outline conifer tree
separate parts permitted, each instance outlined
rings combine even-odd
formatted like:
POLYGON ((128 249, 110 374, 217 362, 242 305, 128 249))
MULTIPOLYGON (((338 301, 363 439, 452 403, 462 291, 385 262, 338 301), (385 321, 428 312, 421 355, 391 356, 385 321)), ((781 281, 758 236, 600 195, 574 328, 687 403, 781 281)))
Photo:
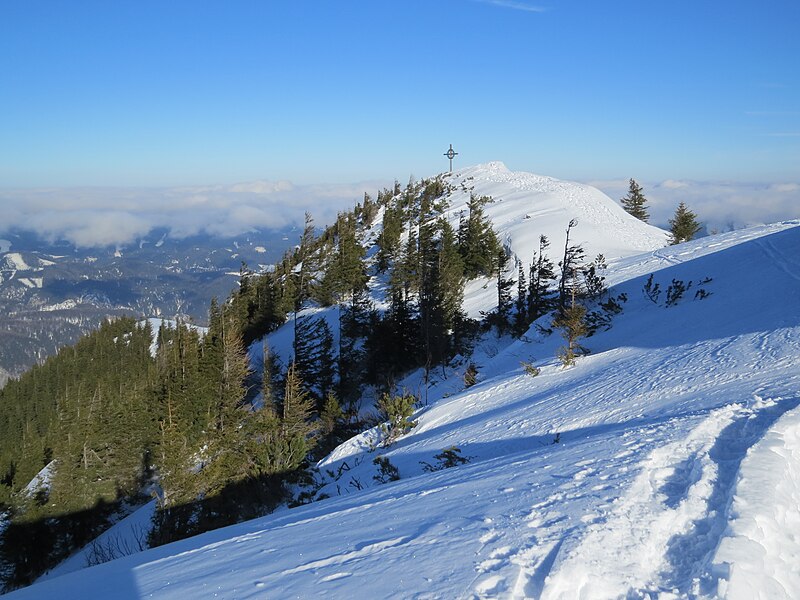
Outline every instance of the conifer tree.
POLYGON ((642 188, 635 180, 631 178, 629 184, 629 190, 626 196, 620 200, 624 210, 641 221, 647 222, 649 218, 647 210, 646 200, 642 188))
POLYGON ((522 261, 517 260, 518 271, 517 292, 517 297, 515 303, 514 330, 517 335, 521 335, 527 330, 529 322, 528 319, 528 300, 527 296, 528 290, 525 273, 523 266, 522 261))
POLYGON ((586 350, 580 345, 579 340, 587 335, 588 329, 586 321, 586 309, 577 299, 579 291, 578 279, 576 274, 569 285, 570 293, 568 304, 559 313, 553 323, 555 327, 560 329, 566 345, 559 350, 558 357, 565 367, 574 365, 576 358, 586 350))
POLYGON ((434 315, 434 337, 436 341, 437 349, 435 360, 441 362, 451 358, 459 341, 460 330, 464 317, 462 306, 464 291, 464 272, 463 261, 458 251, 455 231, 444 218, 440 218, 438 222, 440 237, 436 259, 434 277, 436 289, 436 295, 434 315))
POLYGON ((509 257, 505 248, 501 248, 496 255, 497 293, 498 306, 496 316, 496 324, 500 333, 504 332, 509 324, 509 316, 512 304, 511 299, 511 289, 514 283, 513 279, 508 278, 505 272, 507 267, 509 257))
POLYGON ((333 258, 326 272, 324 279, 331 281, 328 285, 332 293, 333 300, 338 302, 366 289, 366 284, 369 279, 364 261, 365 251, 356 238, 356 230, 354 221, 340 214, 335 225, 337 243, 333 258))
POLYGON ((328 391, 332 389, 335 379, 335 358, 333 350, 333 337, 327 322, 324 318, 301 317, 297 321, 296 329, 298 337, 295 342, 295 352, 294 363, 299 375, 306 384, 306 389, 312 394, 316 401, 321 403, 328 391))
POLYGON ((681 202, 678 207, 673 217, 669 220, 671 237, 670 238, 670 244, 673 245, 692 240, 696 235, 702 229, 702 225, 698 222, 696 214, 687 208, 684 202, 681 202))
POLYGON ((534 252, 529 272, 528 306, 527 310, 529 322, 534 321, 551 310, 554 304, 550 288, 556 278, 554 264, 545 253, 549 247, 549 242, 546 236, 540 235, 538 252, 534 252))
POLYGON ((382 230, 377 239, 378 248, 376 265, 379 273, 385 272, 396 258, 399 250, 401 236, 403 228, 402 209, 399 207, 398 202, 390 197, 387 201, 384 211, 382 225, 382 230))
POLYGON ((466 278, 470 280, 482 275, 487 276, 495 273, 496 258, 501 248, 500 244, 488 218, 482 208, 493 200, 489 196, 478 197, 472 194, 468 203, 468 214, 460 225, 458 234, 459 246, 464 265, 464 271, 466 278))
POLYGON ((312 428, 309 422, 314 413, 314 403, 303 387, 303 383, 293 362, 287 372, 282 408, 280 429, 281 433, 279 450, 277 454, 276 466, 279 472, 291 471, 298 467, 306 458, 314 443, 311 436, 312 428))
POLYGON ((315 237, 313 219, 310 213, 306 212, 304 220, 304 227, 297 253, 297 262, 299 266, 297 277, 297 288, 298 292, 294 310, 296 312, 300 310, 306 300, 312 296, 312 290, 313 278, 316 272, 317 268, 316 258, 314 254, 315 237))
POLYGON ((368 335, 370 318, 372 307, 367 290, 362 290, 353 294, 346 304, 340 305, 339 321, 339 346, 337 356, 338 362, 337 367, 339 375, 338 388, 339 398, 346 403, 349 412, 353 407, 352 403, 359 398, 366 367, 366 358, 361 339, 368 335))
POLYGON ((208 464, 202 471, 205 495, 213 495, 232 482, 242 480, 247 476, 246 465, 242 461, 246 444, 243 426, 248 414, 243 408, 246 392, 246 381, 249 371, 249 365, 246 352, 241 340, 241 334, 233 315, 223 315, 220 334, 221 340, 222 361, 220 370, 215 374, 216 384, 216 391, 207 429, 207 450, 208 464))
POLYGON ((559 293, 559 310, 562 312, 567 308, 569 300, 571 294, 580 293, 574 290, 583 261, 584 251, 580 245, 575 245, 570 243, 570 238, 571 230, 578 225, 577 219, 573 219, 569 222, 566 232, 563 260, 558 264, 561 268, 561 274, 558 287, 559 293))

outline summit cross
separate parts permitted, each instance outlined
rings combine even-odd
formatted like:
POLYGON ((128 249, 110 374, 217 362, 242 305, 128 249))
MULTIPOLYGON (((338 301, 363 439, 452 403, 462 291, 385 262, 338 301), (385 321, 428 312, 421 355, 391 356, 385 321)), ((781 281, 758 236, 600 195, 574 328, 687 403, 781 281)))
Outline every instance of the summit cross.
POLYGON ((453 150, 453 147, 451 143, 449 149, 444 155, 449 158, 450 164, 450 171, 452 174, 452 167, 453 159, 458 153, 453 150))

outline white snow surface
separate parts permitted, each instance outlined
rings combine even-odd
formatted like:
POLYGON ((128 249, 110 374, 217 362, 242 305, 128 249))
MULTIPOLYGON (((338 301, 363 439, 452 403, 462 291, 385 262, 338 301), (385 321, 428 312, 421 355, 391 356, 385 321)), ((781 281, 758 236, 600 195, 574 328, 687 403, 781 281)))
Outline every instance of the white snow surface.
MULTIPOLYGON (((562 340, 530 330, 521 340, 485 339, 475 356, 479 383, 465 390, 457 368, 428 391, 428 403, 416 412, 417 427, 388 448, 377 445, 378 432, 367 432, 343 444, 319 464, 321 492, 331 497, 42 582, 11 594, 9 598, 503 598, 564 599, 649 598, 800 598, 800 479, 800 222, 792 221, 719 235, 663 248, 663 232, 634 224, 606 203, 592 204, 593 190, 579 185, 571 198, 584 216, 575 232, 588 231, 595 213, 598 233, 581 240, 612 258, 607 276, 614 295, 626 292, 628 300, 610 328, 584 340, 591 353, 566 370, 553 358, 562 340), (429 473, 423 463, 437 465, 434 455, 455 445, 469 463, 429 473), (400 470, 401 480, 383 484, 374 481, 376 456, 385 456, 400 470), (674 306, 665 307, 665 291, 673 279, 694 283, 674 306), (664 290, 654 303, 642 291, 650 273, 664 290), (542 369, 536 378, 525 373, 519 362, 528 361, 542 369), (620 240, 618 249, 602 236, 620 240), (694 297, 700 287, 711 295, 694 297)), ((477 194, 481 184, 547 190, 570 184, 535 176, 512 177, 501 165, 480 166, 473 175, 477 194)), ((517 253, 541 232, 525 233, 524 224, 539 224, 536 216, 519 226, 510 214, 507 228, 517 253)), ((288 334, 281 329, 269 339, 273 349, 285 346, 288 334)), ((505 198, 490 206, 499 219, 505 198)))
POLYGON ((3 257, 7 269, 19 271, 27 270, 31 270, 31 268, 26 262, 20 253, 12 253, 10 252, 3 257))
MULTIPOLYGON (((446 212, 449 223, 457 230, 460 214, 467 215, 467 203, 471 194, 478 196, 489 196, 495 200, 484 208, 503 244, 510 250, 509 273, 516 276, 517 269, 515 262, 520 260, 526 272, 535 251, 539 251, 539 236, 546 235, 550 242, 549 256, 556 264, 562 257, 566 227, 573 218, 579 223, 572 229, 570 243, 582 245, 590 261, 600 253, 609 261, 664 247, 668 234, 633 217, 623 210, 619 204, 597 189, 588 185, 522 172, 512 172, 501 162, 492 162, 460 170, 444 178, 456 189, 448 198, 450 204, 446 212)), ((480 279, 469 283, 465 291, 464 311, 472 318, 479 318, 481 311, 489 311, 496 307, 496 291, 493 280, 480 279)))
POLYGON ((40 491, 49 491, 55 467, 55 461, 50 461, 37 473, 27 485, 23 491, 26 496, 31 497, 40 491))

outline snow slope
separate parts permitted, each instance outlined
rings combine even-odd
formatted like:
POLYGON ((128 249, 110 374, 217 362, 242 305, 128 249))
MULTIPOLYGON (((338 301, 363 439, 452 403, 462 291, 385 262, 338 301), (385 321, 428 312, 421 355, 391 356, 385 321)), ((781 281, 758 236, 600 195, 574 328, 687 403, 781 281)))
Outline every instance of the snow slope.
MULTIPOLYGON (((546 235, 550 242, 550 256, 556 264, 562 257, 566 229, 571 219, 576 219, 578 224, 571 232, 571 243, 582 245, 589 260, 601 253, 610 261, 663 247, 666 243, 667 233, 659 228, 648 225, 626 213, 619 204, 597 189, 588 185, 522 172, 511 172, 500 162, 493 162, 463 169, 452 174, 445 175, 445 179, 455 190, 447 197, 449 204, 446 215, 451 225, 457 229, 461 214, 467 214, 467 203, 471 195, 492 197, 495 201, 485 206, 485 213, 491 220, 501 242, 510 250, 512 258, 509 262, 509 270, 516 275, 515 261, 521 262, 526 272, 535 251, 539 252, 539 236, 546 235)), ((465 293, 464 309, 471 318, 478 318, 481 311, 491 311, 496 305, 496 289, 483 278, 468 284, 465 293)))
POLYGON ((372 448, 367 433, 341 446, 320 466, 330 498, 42 582, 12 594, 9 598, 208 598, 711 598, 800 598, 797 563, 800 534, 800 484, 800 221, 729 233, 639 255, 622 251, 607 277, 630 298, 610 329, 585 341, 592 353, 567 370, 553 360, 559 341, 556 336, 540 337, 532 329, 524 339, 484 355, 477 385, 462 391, 456 375, 429 391, 429 405, 417 412, 418 426, 389 448, 372 448), (665 290, 673 279, 695 283, 675 306, 664 306, 664 291, 655 303, 641 291, 650 272, 665 290), (456 445, 470 463, 430 473, 420 463, 436 465, 435 454, 456 445), (400 470, 401 480, 378 485, 373 458, 385 455, 400 470), (519 366, 522 360, 535 363, 542 372, 533 378, 519 366), (711 295, 696 299, 700 286, 711 295))

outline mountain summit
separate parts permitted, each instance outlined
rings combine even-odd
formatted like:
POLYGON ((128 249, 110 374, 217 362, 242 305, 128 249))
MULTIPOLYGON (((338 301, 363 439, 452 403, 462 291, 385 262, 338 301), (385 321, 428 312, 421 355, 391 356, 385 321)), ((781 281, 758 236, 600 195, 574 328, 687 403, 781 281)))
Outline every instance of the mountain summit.
MULTIPOLYGON (((667 239, 667 232, 643 222, 626 213, 618 203, 599 190, 589 185, 523 172, 512 172, 501 162, 490 162, 454 171, 452 175, 443 176, 456 188, 448 198, 451 204, 448 213, 457 217, 465 208, 470 194, 493 197, 494 202, 486 206, 486 212, 503 242, 508 244, 521 260, 527 261, 538 246, 538 235, 546 235, 556 247, 560 246, 567 225, 571 219, 576 219, 578 224, 573 233, 573 242, 583 245, 590 255, 602 253, 609 259, 623 257, 664 246, 667 239)), ((457 218, 451 218, 451 224, 457 225, 457 218)))

